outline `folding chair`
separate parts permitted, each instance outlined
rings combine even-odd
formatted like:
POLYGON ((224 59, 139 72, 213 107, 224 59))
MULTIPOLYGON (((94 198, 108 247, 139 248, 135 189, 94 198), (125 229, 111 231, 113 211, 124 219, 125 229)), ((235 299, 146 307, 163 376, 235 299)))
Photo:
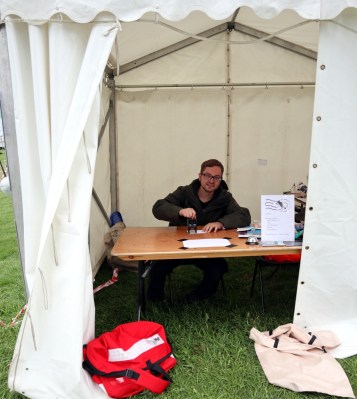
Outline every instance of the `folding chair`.
POLYGON ((256 278, 257 274, 259 275, 260 291, 262 312, 265 313, 265 304, 264 287, 263 274, 262 270, 269 267, 274 269, 268 278, 270 278, 277 272, 279 268, 285 267, 298 268, 300 265, 301 254, 292 254, 290 255, 281 255, 269 256, 257 257, 251 286, 250 295, 252 298, 256 278))

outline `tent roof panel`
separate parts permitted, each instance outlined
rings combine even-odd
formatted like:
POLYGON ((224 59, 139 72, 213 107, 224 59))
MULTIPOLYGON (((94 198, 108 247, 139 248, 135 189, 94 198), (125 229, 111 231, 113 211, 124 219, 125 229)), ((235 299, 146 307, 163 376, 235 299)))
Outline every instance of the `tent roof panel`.
POLYGON ((216 20, 221 20, 229 17, 237 9, 243 6, 251 8, 261 18, 268 19, 276 16, 286 9, 293 10, 305 19, 330 19, 336 17, 344 9, 350 7, 357 8, 357 0, 223 0, 219 2, 214 0, 117 0, 31 0, 2 0, 0 4, 1 21, 12 14, 27 20, 46 21, 61 12, 74 21, 83 23, 91 21, 99 14, 103 12, 108 12, 114 15, 120 21, 133 21, 138 19, 148 12, 154 12, 159 14, 164 18, 171 21, 180 20, 186 17, 195 10, 199 10, 216 20))
MULTIPOLYGON (((279 38, 316 52, 318 40, 319 24, 313 20, 307 21, 303 19, 293 11, 285 10, 275 18, 264 20, 256 16, 252 10, 246 7, 242 7, 236 16, 217 22, 201 12, 193 12, 185 19, 179 22, 160 20, 155 24, 155 15, 151 13, 146 14, 141 20, 122 24, 122 29, 117 36, 117 45, 120 50, 120 66, 131 62, 140 64, 140 58, 159 51, 168 46, 176 46, 180 43, 191 39, 195 40, 195 36, 212 30, 208 40, 213 43, 219 39, 214 36, 222 31, 221 27, 230 22, 235 22, 237 27, 249 26, 267 35, 272 34, 279 38)), ((245 40, 240 40, 233 45, 249 46, 259 41, 258 37, 252 37, 245 40)), ((116 65, 116 48, 112 49, 112 63, 116 65)), ((219 42, 224 45, 225 39, 221 38, 219 42)))

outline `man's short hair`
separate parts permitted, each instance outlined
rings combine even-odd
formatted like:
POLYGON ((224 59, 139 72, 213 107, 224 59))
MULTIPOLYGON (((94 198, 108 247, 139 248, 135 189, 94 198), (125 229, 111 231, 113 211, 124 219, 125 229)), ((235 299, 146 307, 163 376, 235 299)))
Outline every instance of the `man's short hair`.
POLYGON ((221 173, 223 176, 224 168, 224 167, 222 163, 216 159, 210 159, 205 161, 204 161, 201 166, 201 170, 200 173, 203 173, 204 169, 208 167, 212 167, 217 166, 221 168, 221 173))

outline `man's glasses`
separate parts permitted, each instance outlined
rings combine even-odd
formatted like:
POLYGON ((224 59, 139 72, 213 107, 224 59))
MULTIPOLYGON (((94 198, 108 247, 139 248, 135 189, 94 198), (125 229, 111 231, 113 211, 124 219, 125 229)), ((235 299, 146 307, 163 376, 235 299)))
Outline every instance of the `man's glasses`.
POLYGON ((220 182, 222 179, 222 177, 218 176, 212 176, 211 174, 205 173, 200 174, 207 180, 214 180, 216 182, 220 182))

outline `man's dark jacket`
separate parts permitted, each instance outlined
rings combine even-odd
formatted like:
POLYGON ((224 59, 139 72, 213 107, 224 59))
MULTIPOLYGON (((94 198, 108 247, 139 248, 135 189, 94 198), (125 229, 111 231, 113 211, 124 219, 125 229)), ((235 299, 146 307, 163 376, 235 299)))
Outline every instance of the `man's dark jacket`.
POLYGON ((202 226, 212 222, 221 222, 226 229, 248 226, 252 220, 248 209, 240 206, 235 200, 230 192, 224 189, 220 186, 215 192, 213 197, 203 210, 197 193, 200 186, 200 181, 196 178, 190 185, 178 187, 175 191, 164 198, 157 201, 154 205, 152 210, 155 217, 160 220, 168 221, 170 226, 181 226, 187 224, 187 218, 179 216, 179 211, 184 208, 192 208, 196 211, 197 225, 202 226))

